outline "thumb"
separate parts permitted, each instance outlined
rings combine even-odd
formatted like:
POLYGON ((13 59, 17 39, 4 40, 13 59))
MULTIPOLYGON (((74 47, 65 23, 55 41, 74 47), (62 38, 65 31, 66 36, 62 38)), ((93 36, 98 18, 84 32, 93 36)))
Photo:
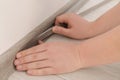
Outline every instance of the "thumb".
POLYGON ((55 33, 62 35, 68 36, 69 32, 69 29, 64 28, 59 26, 54 26, 56 27, 53 27, 52 31, 55 33))
POLYGON ((40 44, 45 43, 43 41, 39 40, 38 43, 40 44))

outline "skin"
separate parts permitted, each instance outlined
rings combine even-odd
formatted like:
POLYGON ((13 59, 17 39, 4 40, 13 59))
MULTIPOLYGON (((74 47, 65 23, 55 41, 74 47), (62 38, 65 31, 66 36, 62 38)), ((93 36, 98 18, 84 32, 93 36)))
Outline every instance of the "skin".
POLYGON ((80 45, 79 50, 81 54, 81 58, 83 66, 86 67, 91 67, 105 64, 109 64, 115 62, 120 62, 120 25, 111 30, 101 35, 90 39, 85 41, 80 45))
POLYGON ((81 17, 75 14, 71 13, 62 15, 57 17, 56 20, 56 26, 53 28, 53 32, 58 34, 62 35, 76 39, 79 39, 90 38, 91 39, 86 40, 81 43, 77 43, 63 42, 49 42, 44 43, 40 41, 39 40, 40 44, 29 49, 19 52, 16 56, 17 59, 15 60, 14 64, 16 65, 16 69, 20 71, 25 71, 30 75, 42 75, 57 74, 66 73, 78 70, 79 69, 84 68, 106 64, 120 61, 120 25, 120 16, 119 18, 120 10, 120 4, 119 4, 106 13, 97 20, 93 22, 89 22, 81 17), (63 23, 63 22, 68 24, 68 29, 57 26, 59 23, 63 23), (97 36, 95 37, 92 36, 97 36), (94 37, 92 38, 89 37, 94 37))
POLYGON ((120 4, 119 4, 113 8, 103 15, 98 19, 97 20, 92 22, 88 22, 88 21, 84 19, 80 16, 73 13, 64 14, 57 17, 56 20, 56 25, 53 29, 53 33, 54 32, 58 34, 64 35, 68 37, 74 38, 75 39, 79 39, 90 38, 105 32, 111 29, 112 29, 117 26, 120 25, 120 18, 119 16, 120 12, 119 8, 120 10, 120 4), (68 24, 68 28, 67 29, 59 26, 56 26, 60 24, 58 23, 63 23, 63 22, 68 24))
POLYGON ((36 75, 57 74, 69 72, 79 69, 82 63, 80 59, 79 52, 79 48, 75 46, 79 45, 78 44, 72 43, 54 42, 50 42, 52 43, 44 43, 42 44, 29 49, 21 52, 17 54, 17 58, 18 58, 15 62, 16 68, 21 71, 29 70, 26 72, 30 73, 30 71, 37 71, 33 74, 31 75, 36 75), (64 51, 64 53, 61 52, 64 51), (62 51, 59 51, 60 50, 62 51))

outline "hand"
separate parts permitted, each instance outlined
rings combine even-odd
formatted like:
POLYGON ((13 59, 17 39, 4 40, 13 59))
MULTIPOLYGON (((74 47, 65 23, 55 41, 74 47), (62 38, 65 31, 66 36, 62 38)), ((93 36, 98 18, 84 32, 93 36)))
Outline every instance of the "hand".
POLYGON ((78 69, 82 68, 82 61, 81 63, 80 55, 78 47, 78 43, 73 43, 57 42, 53 42, 49 43, 43 43, 40 45, 38 45, 34 47, 20 52, 16 55, 17 59, 16 58, 15 63, 17 70, 22 71, 27 71, 28 74, 33 75, 40 75, 57 74, 66 73, 74 71, 78 69))
POLYGON ((69 13, 68 14, 64 14, 60 16, 59 15, 56 19, 56 23, 55 21, 56 26, 54 27, 53 28, 53 32, 56 33, 67 36, 68 37, 70 37, 76 39, 82 39, 87 38, 91 36, 91 26, 94 24, 91 22, 89 22, 78 15, 77 14, 69 13), (68 24, 68 28, 65 28, 58 26, 60 23, 64 23, 68 24))

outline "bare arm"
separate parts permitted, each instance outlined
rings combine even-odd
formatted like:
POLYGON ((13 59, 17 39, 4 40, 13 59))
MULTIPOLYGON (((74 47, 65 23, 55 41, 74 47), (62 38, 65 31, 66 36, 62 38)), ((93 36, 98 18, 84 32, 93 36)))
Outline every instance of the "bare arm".
POLYGON ((79 44, 80 43, 76 43, 66 42, 68 43, 62 42, 55 42, 43 43, 41 44, 26 50, 20 52, 16 55, 17 59, 15 61, 16 69, 20 71, 26 71, 28 74, 33 75, 41 75, 58 74, 71 72, 77 70, 81 68, 99 65, 104 64, 113 63, 111 62, 116 62, 120 61, 120 26, 119 26, 114 29, 113 30, 112 28, 120 24, 120 16, 119 18, 120 11, 120 4, 118 5, 109 11, 96 21, 95 22, 92 23, 85 20, 80 17, 73 14, 65 15, 63 15, 58 18, 57 17, 56 24, 57 24, 61 22, 65 22, 69 24, 68 27, 70 28, 66 29, 59 27, 53 28, 53 31, 57 33, 61 34, 74 38, 79 39, 96 35, 106 31, 110 29, 112 29, 112 30, 109 31, 104 34, 101 35, 87 40, 79 44), (92 28, 89 28, 89 29, 93 30, 93 34, 92 32, 91 35, 85 34, 89 31, 88 30, 88 27, 91 27, 92 25, 92 28), (93 24, 93 23, 94 23, 94 27, 93 24))
POLYGON ((84 19, 80 16, 75 14, 64 14, 60 16, 59 15, 56 19, 56 25, 53 29, 53 33, 54 32, 58 34, 64 35, 75 39, 80 39, 92 37, 105 32, 119 25, 120 23, 120 4, 119 4, 107 12, 102 16, 100 18, 93 22, 90 22, 84 19), (59 23, 66 23, 68 24, 68 28, 67 29, 57 26, 59 23))
POLYGON ((92 30, 91 34, 92 33, 91 35, 93 36, 107 31, 119 25, 120 23, 120 4, 119 4, 113 8, 106 13, 94 22, 94 26, 92 26, 93 31, 92 29, 91 32, 92 30))
POLYGON ((82 43, 80 44, 82 45, 79 45, 80 56, 84 67, 97 66, 103 64, 107 64, 111 63, 120 62, 120 25, 111 30, 101 35, 87 40, 82 43))

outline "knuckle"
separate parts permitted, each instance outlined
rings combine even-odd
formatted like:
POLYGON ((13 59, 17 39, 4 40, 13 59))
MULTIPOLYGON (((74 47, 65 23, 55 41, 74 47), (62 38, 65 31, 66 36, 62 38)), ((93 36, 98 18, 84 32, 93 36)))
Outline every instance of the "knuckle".
POLYGON ((59 28, 58 29, 59 32, 63 32, 63 29, 59 28))
POLYGON ((56 20, 58 20, 62 17, 60 16, 58 16, 57 15, 56 20))
POLYGON ((25 70, 29 68, 29 66, 25 64, 23 65, 22 66, 23 70, 25 70))
POLYGON ((24 63, 27 62, 25 58, 21 58, 20 60, 19 58, 20 63, 24 63))
POLYGON ((69 20, 73 19, 74 15, 75 16, 77 15, 75 13, 71 13, 67 15, 69 16, 69 18, 68 16, 69 20))

